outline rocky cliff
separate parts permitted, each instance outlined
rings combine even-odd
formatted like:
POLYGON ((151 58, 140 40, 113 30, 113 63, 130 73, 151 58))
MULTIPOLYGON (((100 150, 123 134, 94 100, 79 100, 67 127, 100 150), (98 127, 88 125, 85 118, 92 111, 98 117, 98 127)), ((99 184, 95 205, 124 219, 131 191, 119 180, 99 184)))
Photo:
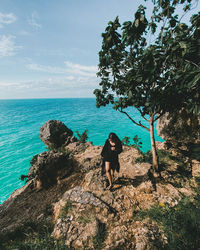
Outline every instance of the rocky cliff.
POLYGON ((173 113, 167 113, 161 117, 158 121, 157 125, 157 129, 158 135, 166 141, 170 148, 172 146, 175 150, 181 152, 182 154, 190 156, 199 160, 200 160, 200 116, 195 115, 187 112, 186 111, 185 109, 181 109, 183 110, 176 111, 173 113))
POLYGON ((68 143, 62 149, 61 153, 58 148, 38 155, 34 159, 28 175, 28 183, 20 189, 15 191, 0 207, 0 239, 4 239, 8 234, 12 236, 31 223, 38 224, 42 222, 50 222, 52 226, 51 236, 53 239, 62 240, 68 249, 160 249, 166 245, 168 240, 161 227, 156 223, 147 218, 139 219, 136 215, 142 210, 148 209, 155 205, 164 206, 163 204, 168 204, 168 206, 176 206, 181 199, 186 196, 193 196, 193 191, 192 186, 195 185, 195 176, 199 174, 200 163, 192 159, 189 166, 183 161, 175 161, 175 158, 171 157, 166 158, 159 177, 155 178, 152 173, 151 163, 137 163, 137 158, 141 156, 139 152, 132 147, 124 146, 119 158, 121 167, 120 173, 115 175, 114 187, 112 191, 106 190, 106 180, 105 176, 101 176, 101 168, 102 160, 100 154, 102 146, 94 146, 90 143, 85 143, 81 144, 76 141, 68 143), (190 166, 190 172, 184 175, 183 168, 188 169, 190 166))

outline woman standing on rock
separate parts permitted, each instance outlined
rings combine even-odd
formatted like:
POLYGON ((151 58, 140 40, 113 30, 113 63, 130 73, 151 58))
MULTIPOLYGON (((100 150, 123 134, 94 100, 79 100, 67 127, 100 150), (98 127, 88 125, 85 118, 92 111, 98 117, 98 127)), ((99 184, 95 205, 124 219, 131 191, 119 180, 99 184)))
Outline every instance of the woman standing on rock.
POLYGON ((118 173, 120 168, 118 157, 118 153, 119 155, 122 151, 122 144, 120 140, 116 134, 114 133, 110 133, 108 138, 105 143, 101 153, 101 155, 103 158, 102 175, 106 170, 106 175, 107 175, 109 183, 108 189, 110 189, 112 188, 114 175, 115 169, 118 173))

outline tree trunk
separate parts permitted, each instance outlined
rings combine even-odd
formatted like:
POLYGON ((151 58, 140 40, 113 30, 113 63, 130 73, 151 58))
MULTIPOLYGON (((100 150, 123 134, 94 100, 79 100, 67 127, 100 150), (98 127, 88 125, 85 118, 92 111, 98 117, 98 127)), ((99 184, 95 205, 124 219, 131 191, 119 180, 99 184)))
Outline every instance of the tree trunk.
POLYGON ((154 123, 153 119, 154 117, 152 114, 150 117, 150 136, 151 140, 152 156, 153 159, 152 162, 154 170, 158 171, 158 159, 156 149, 155 139, 154 132, 154 123))

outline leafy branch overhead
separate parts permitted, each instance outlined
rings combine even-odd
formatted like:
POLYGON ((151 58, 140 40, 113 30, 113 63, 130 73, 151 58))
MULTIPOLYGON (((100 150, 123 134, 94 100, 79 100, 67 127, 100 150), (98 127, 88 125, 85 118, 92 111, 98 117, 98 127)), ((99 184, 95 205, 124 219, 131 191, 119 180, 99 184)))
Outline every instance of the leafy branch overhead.
POLYGON ((100 89, 95 89, 96 101, 97 107, 104 106, 110 103, 113 104, 113 108, 126 115, 133 123, 150 131, 152 148, 155 148, 155 142, 153 128, 154 122, 165 113, 180 109, 184 107, 190 112, 196 113, 200 113, 200 41, 200 12, 192 16, 190 25, 181 22, 184 14, 195 7, 197 1, 193 0, 152 0, 154 5, 151 18, 148 20, 145 13, 146 7, 142 5, 139 6, 132 21, 127 21, 120 25, 119 16, 113 21, 108 22, 108 25, 102 35, 102 47, 99 53, 99 70, 97 75, 100 79, 100 89), (137 108, 144 119, 149 122, 150 127, 145 126, 141 121, 136 121, 133 114, 127 111, 128 106, 137 108), (181 17, 177 15, 177 8, 182 8, 184 13, 181 17))
POLYGON ((131 106, 137 107, 143 116, 152 112, 156 114, 160 114, 174 109, 174 107, 186 106, 190 111, 199 112, 200 105, 198 95, 200 75, 199 55, 199 28, 200 18, 198 13, 191 18, 191 25, 189 26, 180 22, 179 17, 175 12, 177 4, 182 4, 185 11, 188 11, 192 6, 192 1, 176 1, 153 1, 155 5, 151 19, 148 21, 145 15, 145 7, 140 5, 136 13, 134 20, 125 22, 121 25, 117 16, 114 22, 110 21, 103 35, 102 48, 99 54, 99 70, 97 74, 101 79, 100 85, 102 89, 96 89, 94 92, 97 98, 97 106, 104 106, 109 103, 114 104, 114 108, 120 111, 125 108, 131 106), (147 38, 149 33, 154 34, 155 41, 151 44, 148 43, 147 38), (191 101, 187 98, 193 98, 196 92, 195 102, 191 107, 191 101))

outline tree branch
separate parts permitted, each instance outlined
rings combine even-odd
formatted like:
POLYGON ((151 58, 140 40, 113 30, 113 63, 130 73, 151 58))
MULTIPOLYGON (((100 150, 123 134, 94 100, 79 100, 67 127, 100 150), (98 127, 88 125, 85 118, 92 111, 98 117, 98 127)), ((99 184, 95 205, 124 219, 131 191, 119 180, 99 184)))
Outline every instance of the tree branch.
POLYGON ((153 120, 153 122, 157 121, 160 117, 164 115, 164 112, 162 113, 153 120))
POLYGON ((191 6, 193 7, 185 11, 179 20, 179 24, 180 23, 182 18, 190 11, 196 9, 196 8, 198 5, 198 0, 196 1, 196 5, 195 6, 191 6))
POLYGON ((142 112, 139 108, 138 110, 143 118, 144 119, 149 122, 151 121, 147 119, 146 119, 142 113, 142 112))
POLYGON ((166 24, 167 20, 167 19, 166 17, 164 21, 163 19, 163 26, 161 28, 161 47, 163 47, 163 34, 164 28, 166 24))
POLYGON ((122 110, 122 107, 121 110, 119 108, 118 111, 124 114, 135 124, 146 129, 146 130, 150 132, 150 129, 145 126, 142 124, 141 123, 141 122, 138 123, 133 120, 129 115, 128 113, 122 110))

